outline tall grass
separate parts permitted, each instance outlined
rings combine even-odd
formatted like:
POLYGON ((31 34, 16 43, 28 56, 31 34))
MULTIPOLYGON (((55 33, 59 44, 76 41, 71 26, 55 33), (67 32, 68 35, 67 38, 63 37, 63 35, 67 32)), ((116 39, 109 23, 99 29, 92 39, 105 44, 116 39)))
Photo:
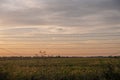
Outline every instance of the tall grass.
POLYGON ((4 59, 6 58, 2 58, 1 60, 0 58, 0 80, 120 80, 120 58, 26 58, 10 58, 4 59))

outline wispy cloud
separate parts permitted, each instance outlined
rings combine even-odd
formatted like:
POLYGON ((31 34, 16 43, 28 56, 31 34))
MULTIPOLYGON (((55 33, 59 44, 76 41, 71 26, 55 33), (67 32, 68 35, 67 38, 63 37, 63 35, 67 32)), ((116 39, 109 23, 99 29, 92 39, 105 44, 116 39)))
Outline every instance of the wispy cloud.
MULTIPOLYGON (((66 42, 64 41, 70 40, 74 42, 86 42, 90 43, 94 42, 99 43, 99 41, 102 45, 102 40, 106 39, 105 42, 110 39, 113 40, 115 44, 115 39, 117 39, 117 43, 119 43, 120 37, 119 39, 120 27, 120 0, 0 0, 0 37, 6 37, 2 35, 5 35, 11 37, 8 35, 28 35, 34 39, 34 37, 39 37, 46 35, 48 36, 41 39, 46 39, 50 40, 53 39, 53 41, 57 40, 66 42), (98 39, 99 40, 94 40, 94 39, 98 39), (52 36, 50 35, 53 34, 52 36), (113 36, 116 35, 118 36, 113 36)), ((16 37, 15 36, 16 40, 20 40, 16 37)), ((112 41, 108 42, 112 44, 112 41)), ((115 46, 116 45, 112 46, 115 47, 115 46)), ((108 52, 110 51, 105 51, 108 52)))
MULTIPOLYGON (((119 1, 117 0, 83 0, 85 1, 77 0, 47 0, 43 1, 37 0, 30 0, 32 1, 26 0, 27 1, 21 0, 13 0, 15 1, 9 0, 1 0, 0 3, 1 4, 0 9, 1 7, 0 16, 1 20, 1 25, 12 26, 33 26, 50 25, 54 25, 63 27, 88 27, 86 28, 93 27, 108 27, 111 25, 113 25, 113 27, 116 25, 120 24, 119 22, 120 20, 120 14, 119 16, 120 10, 120 6, 118 5, 119 1)), ((75 28, 77 29, 79 28, 75 28)))

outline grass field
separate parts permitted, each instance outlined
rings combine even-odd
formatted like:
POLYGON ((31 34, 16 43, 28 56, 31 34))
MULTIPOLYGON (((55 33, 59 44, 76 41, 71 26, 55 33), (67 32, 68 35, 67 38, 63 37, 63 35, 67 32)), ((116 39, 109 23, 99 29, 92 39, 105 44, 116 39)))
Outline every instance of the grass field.
POLYGON ((20 57, 22 58, 0 58, 0 80, 120 80, 120 60, 119 56, 118 58, 33 58, 27 57, 29 58, 24 58, 20 57))

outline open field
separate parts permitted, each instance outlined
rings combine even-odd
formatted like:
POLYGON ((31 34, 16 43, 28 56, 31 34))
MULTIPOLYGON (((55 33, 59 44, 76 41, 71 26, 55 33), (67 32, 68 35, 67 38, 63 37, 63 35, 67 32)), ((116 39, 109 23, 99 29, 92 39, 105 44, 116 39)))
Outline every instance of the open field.
POLYGON ((29 58, 24 58, 20 57, 22 58, 0 58, 0 80, 120 80, 120 57, 116 58, 33 58, 27 57, 29 58))

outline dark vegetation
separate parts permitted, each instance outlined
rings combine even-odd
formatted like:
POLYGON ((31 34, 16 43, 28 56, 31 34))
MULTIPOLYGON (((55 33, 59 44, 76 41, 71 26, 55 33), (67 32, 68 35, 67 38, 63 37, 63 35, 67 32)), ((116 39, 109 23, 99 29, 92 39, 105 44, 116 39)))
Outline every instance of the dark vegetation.
POLYGON ((120 57, 100 57, 94 58, 96 57, 90 58, 64 58, 66 57, 62 58, 59 57, 55 58, 49 58, 31 57, 8 57, 10 58, 5 57, 1 57, 0 60, 0 80, 120 80, 120 57))

